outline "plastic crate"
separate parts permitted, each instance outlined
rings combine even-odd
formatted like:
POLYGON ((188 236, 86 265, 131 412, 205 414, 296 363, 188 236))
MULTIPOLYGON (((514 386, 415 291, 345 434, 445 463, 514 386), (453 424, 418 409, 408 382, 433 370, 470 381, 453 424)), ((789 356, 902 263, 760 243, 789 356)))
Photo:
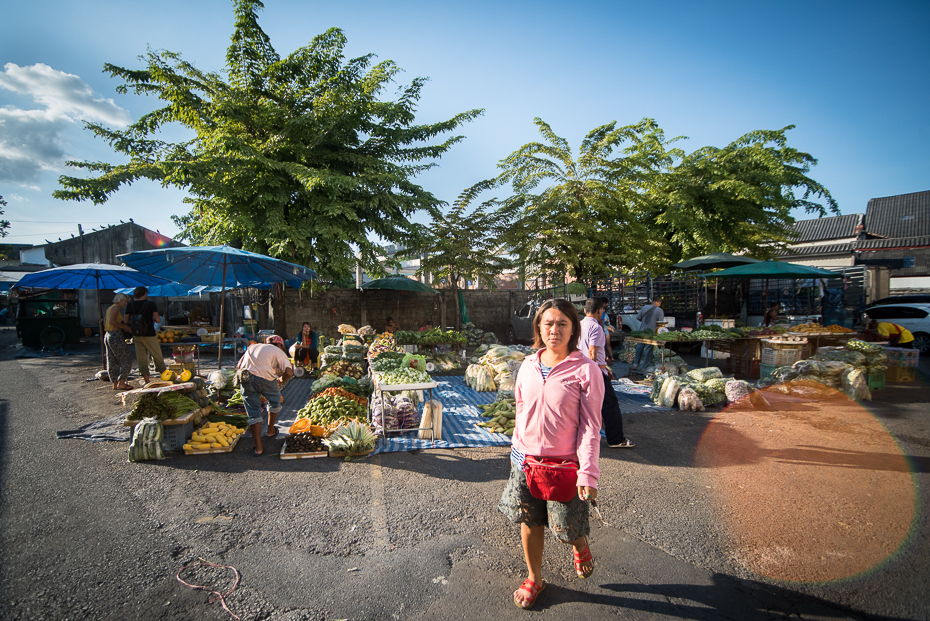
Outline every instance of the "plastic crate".
POLYGON ((759 364, 760 374, 760 379, 765 379, 771 376, 773 372, 779 365, 763 364, 759 364))
POLYGON ((765 365, 776 366, 790 366, 801 359, 802 348, 780 348, 776 349, 768 348, 763 348, 761 354, 761 363, 765 365))
POLYGON ((886 353, 888 361, 888 366, 903 367, 917 367, 919 363, 919 350, 906 348, 886 347, 886 353))
POLYGON ((737 374, 746 376, 750 379, 759 379, 760 375, 760 363, 759 359, 732 356, 727 359, 726 365, 727 373, 737 374))
POLYGON ((163 434, 162 445, 164 450, 176 450, 181 449, 186 442, 191 438, 193 430, 193 421, 191 420, 184 424, 176 425, 163 425, 163 434))
POLYGON ((868 375, 867 378, 868 382, 868 386, 870 390, 882 390, 885 388, 886 378, 885 374, 876 374, 872 375, 868 375))
POLYGON ((916 375, 916 369, 913 367, 898 367, 888 366, 885 376, 887 382, 911 382, 915 381, 916 375))

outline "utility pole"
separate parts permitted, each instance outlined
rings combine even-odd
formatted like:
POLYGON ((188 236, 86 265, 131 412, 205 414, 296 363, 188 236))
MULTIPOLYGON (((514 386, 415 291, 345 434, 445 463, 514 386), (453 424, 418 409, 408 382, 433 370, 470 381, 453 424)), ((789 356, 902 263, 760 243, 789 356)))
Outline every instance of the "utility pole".
POLYGON ((81 262, 82 264, 86 262, 85 258, 84 237, 84 232, 81 224, 78 224, 78 227, 81 244, 81 262))

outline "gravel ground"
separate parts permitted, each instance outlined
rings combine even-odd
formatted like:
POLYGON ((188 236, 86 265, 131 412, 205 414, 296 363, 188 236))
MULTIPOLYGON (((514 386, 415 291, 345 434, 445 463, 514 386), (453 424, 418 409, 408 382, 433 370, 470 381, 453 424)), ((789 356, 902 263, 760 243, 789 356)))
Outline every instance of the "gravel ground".
MULTIPOLYGON (((108 417, 119 411, 113 391, 102 382, 85 382, 100 366, 92 343, 73 356, 13 359, 13 331, 0 327, 0 369, 4 388, 0 403, 0 581, 0 619, 229 619, 229 614, 206 593, 183 586, 174 577, 183 567, 200 562, 236 567, 241 580, 225 602, 241 619, 527 619, 509 600, 525 573, 517 531, 495 509, 510 466, 505 448, 422 451, 386 454, 351 462, 333 459, 282 461, 275 456, 282 440, 269 440, 264 457, 253 457, 248 436, 231 454, 192 457, 176 454, 161 462, 127 463, 125 443, 55 440, 54 432, 108 417)), ((857 408, 856 429, 835 423, 849 418, 848 412, 806 411, 635 414, 625 417, 626 431, 638 444, 634 450, 603 450, 599 501, 605 522, 593 525, 592 546, 598 569, 590 581, 575 579, 568 549, 548 540, 543 570, 550 585, 529 617, 550 619, 657 618, 721 619, 822 618, 928 619, 925 577, 930 574, 926 517, 930 432, 925 411, 930 389, 920 383, 878 393, 868 408, 857 408), (813 558, 818 533, 842 529, 835 522, 869 513, 868 491, 888 491, 880 504, 890 507, 876 527, 888 535, 866 547, 864 525, 832 546, 844 554, 826 562, 830 578, 814 582, 798 558, 813 558), (772 540, 795 553, 772 557, 764 548, 772 540), (787 493, 774 484, 784 479, 800 482, 787 493), (731 493, 749 486, 752 496, 731 493), (831 483, 846 478, 845 489, 831 483)), ((236 579, 230 569, 190 567, 181 577, 226 593, 236 579)))

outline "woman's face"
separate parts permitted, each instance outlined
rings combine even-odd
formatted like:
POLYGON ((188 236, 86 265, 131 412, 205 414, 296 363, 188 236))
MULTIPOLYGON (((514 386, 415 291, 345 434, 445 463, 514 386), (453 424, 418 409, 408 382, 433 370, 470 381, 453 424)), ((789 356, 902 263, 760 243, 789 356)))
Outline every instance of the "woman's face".
POLYGON ((303 324, 302 329, 303 334, 309 334, 311 330, 309 325, 307 324, 303 324))
POLYGON ((540 322, 540 331, 543 341, 549 350, 560 350, 567 349, 570 338, 572 335, 572 323, 568 316, 567 316, 557 309, 551 308, 544 312, 540 322))
POLYGON ((129 299, 124 299, 119 302, 118 301, 118 305, 121 309, 126 307, 128 304, 129 299))

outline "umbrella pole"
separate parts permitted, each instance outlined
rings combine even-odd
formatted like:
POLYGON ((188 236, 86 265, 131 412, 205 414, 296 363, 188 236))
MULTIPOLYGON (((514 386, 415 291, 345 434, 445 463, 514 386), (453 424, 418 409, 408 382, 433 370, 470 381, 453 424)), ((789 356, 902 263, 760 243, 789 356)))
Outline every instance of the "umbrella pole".
POLYGON ((102 365, 105 370, 107 366, 104 339, 104 331, 103 329, 104 325, 101 310, 99 282, 99 275, 96 279, 97 289, 96 288, 97 296, 98 326, 100 341, 102 365))
POLYGON ((218 357, 218 369, 222 369, 222 355, 224 318, 225 298, 225 289, 227 269, 227 263, 224 256, 223 271, 223 279, 221 295, 221 310, 219 326, 218 357))

